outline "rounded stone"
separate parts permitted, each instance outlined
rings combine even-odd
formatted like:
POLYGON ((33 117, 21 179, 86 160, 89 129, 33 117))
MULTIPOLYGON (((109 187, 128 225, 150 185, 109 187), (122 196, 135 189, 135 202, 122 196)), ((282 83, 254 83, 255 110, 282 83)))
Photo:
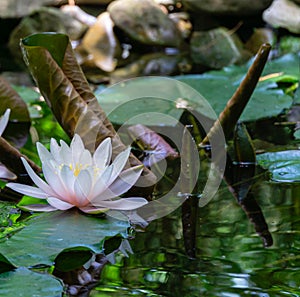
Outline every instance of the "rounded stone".
POLYGON ((170 19, 168 15, 164 13, 160 6, 151 0, 118 0, 111 3, 107 9, 114 23, 130 37, 144 44, 168 46, 179 46, 181 39, 181 35, 177 28, 175 23, 170 19))
POLYGON ((260 14, 264 10, 272 3, 272 0, 212 0, 208 1, 206 0, 182 0, 183 5, 187 8, 193 10, 193 12, 198 11, 208 13, 214 15, 228 15, 243 16, 260 14))
POLYGON ((300 6, 293 2, 288 0, 275 0, 270 7, 264 11, 263 16, 264 21, 276 28, 280 27, 288 30, 293 33, 300 33, 300 6))

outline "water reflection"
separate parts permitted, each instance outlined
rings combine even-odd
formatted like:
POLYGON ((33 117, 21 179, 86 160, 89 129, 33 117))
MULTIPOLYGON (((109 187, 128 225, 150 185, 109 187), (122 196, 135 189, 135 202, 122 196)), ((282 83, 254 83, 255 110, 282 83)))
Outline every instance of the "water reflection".
POLYGON ((299 235, 300 229, 300 222, 299 185, 283 185, 265 182, 255 184, 252 191, 261 207, 275 242, 272 247, 264 248, 261 238, 256 234, 254 228, 243 211, 225 185, 211 202, 203 208, 199 208, 198 221, 198 228, 196 242, 196 259, 192 260, 186 256, 183 240, 182 224, 179 210, 165 218, 152 222, 144 233, 137 233, 135 239, 131 243, 134 254, 127 259, 119 254, 116 265, 107 265, 102 273, 101 282, 92 292, 90 296, 190 296, 218 296, 227 297, 250 296, 300 296, 300 257, 299 253, 300 245, 299 235))

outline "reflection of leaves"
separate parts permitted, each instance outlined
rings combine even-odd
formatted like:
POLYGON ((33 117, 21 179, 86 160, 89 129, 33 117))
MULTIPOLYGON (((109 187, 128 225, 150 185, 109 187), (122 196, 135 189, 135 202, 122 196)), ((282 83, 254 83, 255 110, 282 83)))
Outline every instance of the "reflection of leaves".
POLYGON ((286 150, 288 151, 273 152, 265 153, 257 156, 257 161, 264 169, 268 169, 270 171, 272 180, 280 182, 300 182, 300 150, 286 150))

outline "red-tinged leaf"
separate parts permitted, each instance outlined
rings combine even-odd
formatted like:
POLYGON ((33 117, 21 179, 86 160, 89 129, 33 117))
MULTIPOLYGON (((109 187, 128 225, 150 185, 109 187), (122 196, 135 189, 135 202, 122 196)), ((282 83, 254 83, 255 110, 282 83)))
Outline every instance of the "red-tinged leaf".
POLYGON ((143 161, 144 165, 150 167, 154 164, 164 159, 174 159, 179 157, 179 155, 161 136, 154 131, 140 124, 128 127, 128 131, 130 135, 142 148, 144 150, 150 151, 150 153, 143 161))
MULTIPOLYGON (((107 137, 112 137, 113 153, 113 157, 118 154, 126 148, 115 131, 113 127, 95 98, 83 73, 75 58, 73 51, 67 36, 63 34, 44 33, 28 36, 21 41, 21 46, 23 51, 24 57, 30 71, 47 103, 51 108, 56 118, 68 135, 71 137, 76 133, 80 135, 88 149, 92 151, 107 137)), ((153 186, 155 182, 155 175, 145 167, 143 174, 143 190, 146 191, 145 184, 153 186)), ((131 154, 129 163, 134 166, 142 163, 131 154)))

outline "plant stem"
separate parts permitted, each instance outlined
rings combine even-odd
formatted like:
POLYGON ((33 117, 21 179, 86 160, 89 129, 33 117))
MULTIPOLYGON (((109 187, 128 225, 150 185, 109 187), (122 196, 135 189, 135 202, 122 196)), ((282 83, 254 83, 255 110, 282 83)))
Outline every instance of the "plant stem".
POLYGON ((250 99, 259 79, 265 65, 266 64, 271 47, 269 44, 263 44, 260 48, 253 63, 249 69, 245 77, 236 91, 228 102, 225 108, 220 114, 218 119, 214 124, 207 135, 199 146, 204 146, 211 142, 211 138, 216 137, 221 132, 220 129, 222 129, 226 140, 230 138, 233 132, 234 128, 246 106, 250 99))

